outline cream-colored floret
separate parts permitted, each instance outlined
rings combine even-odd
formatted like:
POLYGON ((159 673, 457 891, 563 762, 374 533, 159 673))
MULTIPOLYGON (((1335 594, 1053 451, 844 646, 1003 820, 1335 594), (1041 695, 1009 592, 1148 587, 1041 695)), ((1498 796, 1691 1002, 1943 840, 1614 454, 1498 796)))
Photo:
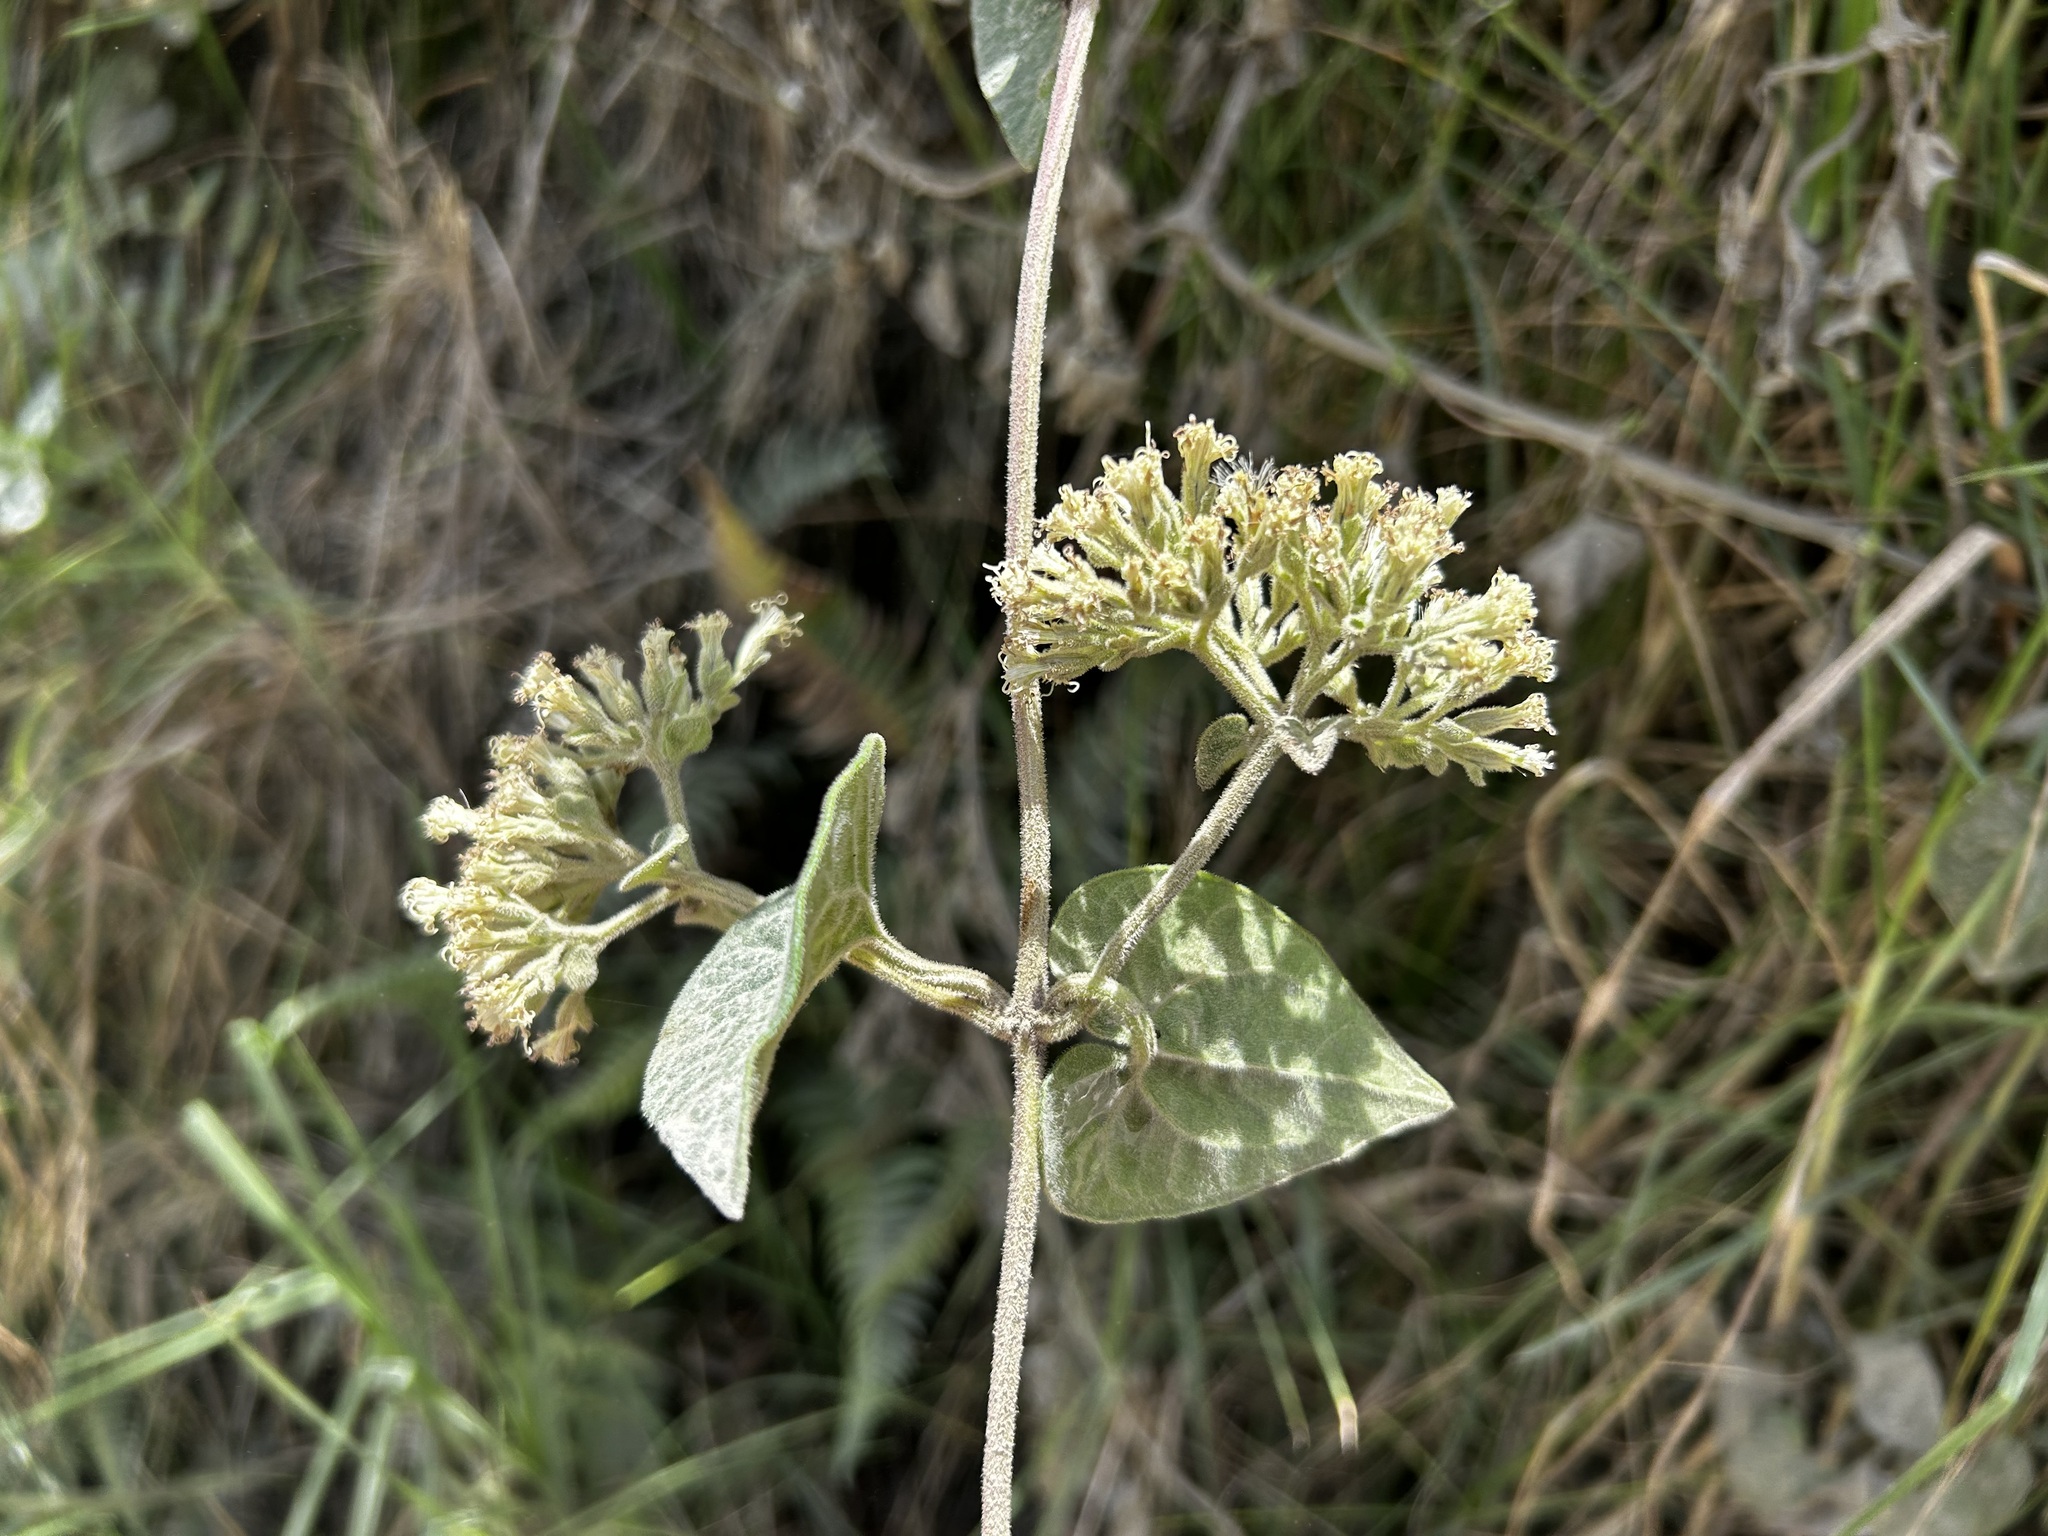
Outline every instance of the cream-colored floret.
MULTIPOLYGON (((1163 452, 1149 443, 1127 459, 1107 458, 1093 488, 1063 488, 1023 564, 995 568, 991 585, 1008 618, 1007 681, 1013 688, 1065 681, 1169 650, 1188 650, 1208 664, 1253 720, 1303 744, 1328 743, 1331 730, 1363 744, 1381 766, 1463 767, 1476 779, 1489 771, 1544 772, 1550 758, 1537 749, 1492 740, 1502 730, 1550 729, 1541 696, 1502 710, 1460 712, 1519 679, 1547 680, 1553 673, 1553 646, 1534 629, 1535 603, 1528 584, 1502 571, 1482 594, 1445 591, 1441 563, 1461 549, 1451 530, 1471 504, 1464 491, 1388 487, 1377 456, 1343 453, 1321 469, 1256 467, 1237 458, 1238 442, 1208 422, 1191 421, 1174 435, 1184 463, 1177 497, 1167 486, 1163 452), (1359 699, 1354 667, 1369 655, 1394 658, 1394 684, 1377 704, 1359 699), (1297 656, 1295 680, 1283 694, 1269 669, 1297 656), (1314 712, 1327 699, 1347 718, 1314 712)), ((1320 766, 1328 747, 1304 744, 1294 755, 1304 767, 1320 766)))

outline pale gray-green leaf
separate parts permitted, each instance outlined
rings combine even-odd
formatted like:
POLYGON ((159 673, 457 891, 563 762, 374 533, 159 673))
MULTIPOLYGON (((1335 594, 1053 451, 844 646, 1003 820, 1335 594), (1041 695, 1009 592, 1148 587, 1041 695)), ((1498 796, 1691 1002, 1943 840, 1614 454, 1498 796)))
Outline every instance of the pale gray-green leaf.
POLYGON ((885 801, 885 743, 879 734, 870 734, 827 792, 803 869, 794 887, 803 903, 807 950, 804 986, 806 992, 831 971, 851 948, 884 932, 874 901, 874 857, 885 801))
POLYGON ((1937 901, 1955 926, 1972 921, 1964 955, 1974 975, 1987 984, 2019 981, 2048 969, 2048 850, 2034 824, 2039 788, 2008 775, 1996 775, 1975 786, 1966 797, 1933 856, 1930 884, 1937 901))
MULTIPOLYGON (((1795 1408, 1788 1404, 1779 1404, 1761 1412, 1745 1434, 1723 1445, 1724 1467, 1730 1489, 1739 1501, 1769 1518, 1777 1512, 1799 1511, 1803 1502, 1814 1497, 1828 1481, 1826 1465, 1809 1449, 1804 1424, 1795 1408)), ((1837 1508, 1850 1501, 1836 1498, 1832 1504, 1837 1508)), ((1774 1531, 1789 1528, 1773 1524, 1774 1531)))
POLYGON ((1219 718, 1206 728, 1198 739, 1195 757, 1195 769, 1198 785, 1205 790, 1211 788, 1245 756, 1250 747, 1250 726, 1245 715, 1233 713, 1219 718))
POLYGON ((1997 1536, 2013 1525, 2024 1509, 2034 1481, 2033 1458, 2023 1443, 2010 1436, 1993 1434, 1979 1442, 1965 1464, 1952 1478, 1945 1474, 1929 1486, 1909 1494, 1866 1528, 1870 1536, 1997 1536))
POLYGON ((827 793, 803 871, 793 885, 770 896, 724 934, 675 999, 647 1066, 641 1110, 680 1164, 724 1215, 737 1220, 744 1211, 749 1177, 751 1135, 779 1043, 808 995, 855 946, 883 932, 873 903, 873 860, 884 797, 884 748, 881 736, 870 735, 827 793))
POLYGON ((1772 1536, 1791 1536, 1792 1531, 1827 1530, 1876 1493, 1877 1488, 1852 1490, 1829 1478, 1827 1465, 1812 1451, 1803 1419, 1793 1399, 1797 1380, 1784 1371, 1751 1357, 1738 1341, 1714 1378, 1713 1431, 1730 1491, 1772 1536))
POLYGON ((1897 1333, 1853 1336, 1849 1344, 1855 1417, 1880 1443, 1911 1456, 1919 1456, 1935 1444, 1942 1432, 1944 1384, 1930 1348, 1921 1339, 1897 1333))
MULTIPOLYGON (((1044 1157, 1048 1198, 1066 1214, 1100 1223, 1171 1217, 1219 1206, 1352 1154, 1375 1140, 1438 1117, 1452 1107, 1448 1095, 1390 1036, 1312 935, 1275 907, 1241 886, 1204 874, 1171 903, 1135 947, 1119 978, 1124 993, 1146 1011, 1156 1037, 1156 1052, 1140 1071, 1123 1045, 1090 1040, 1070 1047, 1054 1064, 1047 1082, 1044 1157)), ((1120 871, 1091 881, 1066 901, 1052 927, 1051 951, 1056 970, 1069 976, 1089 969, 1121 922, 1165 872, 1156 867, 1120 871)))
POLYGON ((1523 556, 1517 568, 1534 590, 1548 634, 1568 636, 1578 619, 1596 609, 1612 588, 1642 562, 1646 540, 1638 529, 1588 510, 1523 556))
POLYGON ((155 63, 136 53, 115 56, 97 67, 80 95, 79 106, 83 119, 82 136, 87 167, 95 176, 111 176, 153 155, 169 141, 176 127, 175 108, 158 95, 159 72, 155 63))
MULTIPOLYGON (((1839 1529, 1890 1487, 1900 1457, 1938 1431, 1940 1380, 1932 1359, 1917 1340, 1866 1336, 1851 1341, 1850 1352, 1856 1418, 1885 1449, 1841 1467, 1816 1452, 1810 1441, 1794 1375, 1751 1358, 1738 1342, 1715 1377, 1713 1427, 1729 1489, 1755 1525, 1772 1536, 1806 1536, 1839 1529)), ((2034 1477, 2033 1461, 2025 1446, 2008 1435, 1989 1434, 1975 1445, 1959 1469, 1905 1495, 1863 1529, 1871 1536, 1999 1536, 2023 1511, 2034 1477)))
POLYGON ((1065 10, 1058 0, 971 0, 971 31, 978 81, 1014 157, 1026 167, 1036 167, 1045 134, 1052 86, 1065 20, 1065 10))

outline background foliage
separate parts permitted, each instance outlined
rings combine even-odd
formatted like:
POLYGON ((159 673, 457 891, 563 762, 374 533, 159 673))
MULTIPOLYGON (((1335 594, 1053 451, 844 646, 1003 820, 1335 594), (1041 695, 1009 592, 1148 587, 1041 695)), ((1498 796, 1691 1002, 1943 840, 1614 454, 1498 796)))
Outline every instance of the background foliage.
MULTIPOLYGON (((890 743, 883 910, 922 951, 999 965, 1012 914, 1010 759, 980 567, 999 551, 998 443, 1023 189, 974 90, 963 6, 926 0, 27 4, 0 9, 8 69, 0 112, 0 516, 23 531, 0 546, 0 1523, 9 1531, 944 1531, 971 1524, 1001 1195, 1005 1069, 992 1043, 847 978, 823 989, 784 1048, 745 1222, 721 1224, 631 1112, 654 1029, 703 940, 643 934, 594 1000, 599 1029, 573 1072, 535 1068, 463 1036, 448 975, 398 921, 397 886, 435 866, 412 821, 427 795, 469 788, 519 662, 786 589, 810 634, 692 764, 691 806, 712 867, 766 890, 794 874, 816 797, 864 730, 890 743)), ((1900 9, 1893 0, 1119 1, 1103 22, 1061 231, 1045 474, 1066 479, 1197 410, 1282 462, 1370 446, 1398 478, 1474 489, 1457 580, 1528 570, 1564 640, 1559 780, 1484 788, 1350 763, 1271 785, 1218 867, 1298 915, 1461 1107, 1444 1124, 1219 1216, 1109 1230, 1047 1220, 1026 1381, 1026 1523, 1042 1531, 1829 1530, 1926 1437, 1889 1429, 1868 1382, 1924 1374, 1912 1411, 1953 1426, 2006 1370, 2048 1208, 2038 979, 1976 980, 1926 884, 1936 824, 1989 769, 2041 774, 2040 500, 2041 302, 1999 277, 1995 368, 1965 282, 1978 251, 2044 266, 2048 26, 2031 0, 1900 9), (1963 520, 2009 531, 2015 555, 1919 626, 1772 765, 1659 927, 1618 1022, 1564 1055, 1585 988, 1624 939, 1700 790, 1963 520), (1793 1513, 1765 1476, 1787 1457, 1830 1505, 1793 1513), (1560 1200, 1549 1254, 1529 1230, 1548 1147, 1560 1200), (1712 1393, 1713 1359, 1746 1364, 1763 1397, 1712 1393)), ((1192 745, 1222 698, 1174 657, 1052 701, 1058 884, 1172 854, 1200 814, 1192 745)), ((2013 1496, 1963 1529, 1996 1529, 2032 1495, 2031 1397, 1990 1442, 2013 1496)))

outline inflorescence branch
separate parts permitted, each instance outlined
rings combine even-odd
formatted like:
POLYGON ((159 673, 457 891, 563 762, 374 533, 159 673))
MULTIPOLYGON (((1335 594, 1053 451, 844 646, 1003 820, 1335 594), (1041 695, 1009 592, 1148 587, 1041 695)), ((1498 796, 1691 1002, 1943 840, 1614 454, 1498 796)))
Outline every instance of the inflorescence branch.
POLYGON ((1498 739, 1504 731, 1552 730, 1543 694, 1505 705, 1479 704, 1518 679, 1549 680, 1554 646, 1535 629, 1536 604, 1527 583, 1501 570, 1479 595, 1444 588, 1442 562, 1461 548, 1450 531, 1471 502, 1463 491, 1402 489, 1381 482, 1381 462, 1369 453, 1344 453, 1320 470, 1252 465, 1212 423, 1191 421, 1174 434, 1182 462, 1178 495, 1166 484, 1164 452, 1149 443, 1127 459, 1107 458, 1092 489, 1064 488, 1025 556, 995 567, 991 584, 1007 618, 1006 679, 1014 692, 1064 682, 1169 650, 1186 650, 1204 663, 1243 711, 1212 724, 1198 748, 1197 774, 1206 785, 1243 764, 1152 899, 1136 910, 1097 963, 1088 991, 1112 978, 1145 928, 1209 860, 1280 755, 1312 774, 1325 768, 1340 740, 1357 742, 1382 769, 1420 766, 1437 775, 1455 763, 1477 784, 1488 772, 1546 772, 1552 758, 1536 746, 1498 739), (1361 663, 1384 657, 1386 683, 1370 692, 1360 681, 1361 663), (1292 662, 1284 690, 1273 673, 1292 662))

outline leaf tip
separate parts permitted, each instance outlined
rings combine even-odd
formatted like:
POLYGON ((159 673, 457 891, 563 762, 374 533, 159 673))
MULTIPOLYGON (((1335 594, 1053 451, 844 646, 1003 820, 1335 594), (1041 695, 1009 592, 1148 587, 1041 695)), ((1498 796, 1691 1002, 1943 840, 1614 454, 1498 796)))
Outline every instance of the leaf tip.
POLYGON ((706 1165, 699 1131, 687 1113, 676 1111, 663 1112, 661 1106, 643 1101, 642 1114, 672 1156, 719 1213, 729 1221, 739 1221, 744 1215, 747 1193, 747 1171, 744 1147, 738 1164, 719 1171, 706 1165))

